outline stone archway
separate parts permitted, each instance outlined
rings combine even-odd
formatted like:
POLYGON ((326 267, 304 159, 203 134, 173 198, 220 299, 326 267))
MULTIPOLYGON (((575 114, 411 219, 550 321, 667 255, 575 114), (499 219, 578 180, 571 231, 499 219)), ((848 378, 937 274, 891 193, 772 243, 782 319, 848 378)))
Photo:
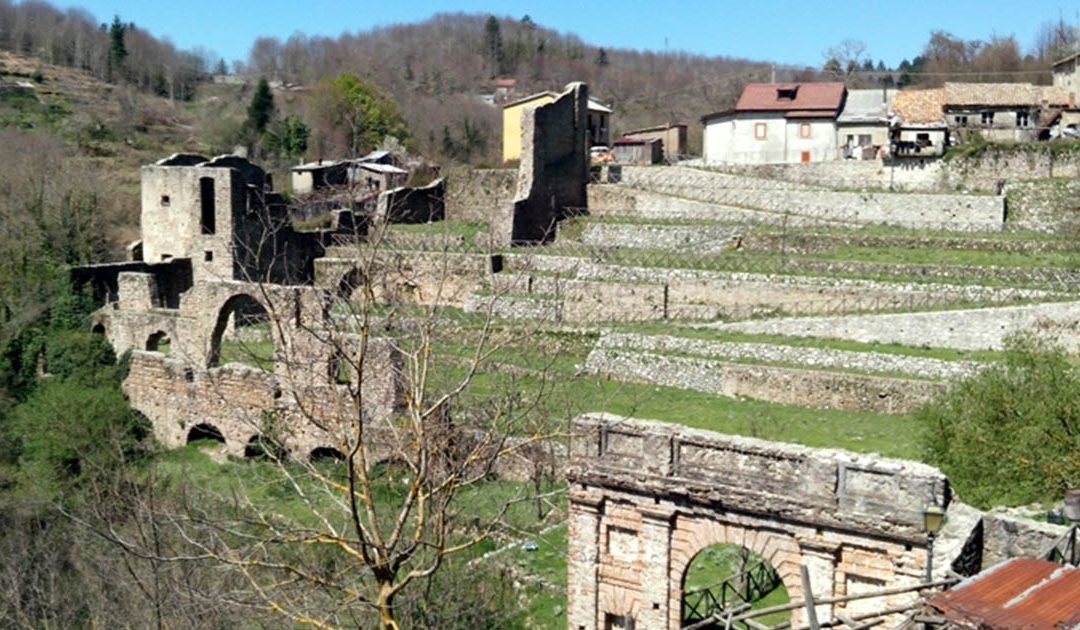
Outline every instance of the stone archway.
POLYGON ((207 423, 201 423, 193 426, 187 431, 186 443, 190 444, 201 441, 214 441, 223 444, 227 444, 224 435, 220 429, 214 425, 207 423))
MULTIPOLYGON (((939 471, 924 464, 716 434, 675 425, 596 414, 576 418, 567 477, 570 484, 569 543, 569 626, 574 629, 611 627, 680 628, 682 623, 683 578, 693 557, 712 544, 740 545, 762 556, 776 569, 793 603, 805 599, 801 571, 805 566, 813 595, 818 599, 865 592, 869 584, 882 588, 916 586, 924 580, 928 544, 922 528, 922 508, 929 503, 949 504, 948 482, 939 471)), ((917 595, 904 593, 873 598, 878 611, 910 603, 917 595)), ((830 620, 847 609, 819 604, 815 609, 820 620, 830 620)), ((805 610, 794 610, 791 624, 797 626, 805 622, 805 610)))
POLYGON ((166 354, 170 354, 171 346, 171 340, 167 333, 160 330, 151 334, 147 339, 145 346, 146 351, 159 352, 166 354))
POLYGON ((267 371, 271 371, 277 352, 278 341, 275 337, 270 313, 263 303, 247 293, 238 293, 229 297, 218 310, 213 329, 211 333, 207 358, 207 367, 216 367, 234 354, 247 358, 246 362, 255 363, 257 367, 270 367, 267 371), (265 339, 256 339, 253 335, 247 334, 257 327, 265 325, 265 339), (228 347, 230 338, 236 340, 235 348, 228 347), (271 346, 266 347, 267 341, 271 346))

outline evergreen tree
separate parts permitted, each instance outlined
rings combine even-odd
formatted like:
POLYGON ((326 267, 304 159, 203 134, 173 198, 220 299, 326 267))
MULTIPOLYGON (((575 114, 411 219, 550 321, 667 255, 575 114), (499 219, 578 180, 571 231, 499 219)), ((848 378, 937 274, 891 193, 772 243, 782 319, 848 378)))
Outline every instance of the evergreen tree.
POLYGON ((503 73, 504 61, 503 46, 500 27, 498 20, 493 16, 489 16, 485 24, 485 46, 491 71, 491 78, 495 78, 503 73))
POLYGON ((608 56, 604 48, 600 48, 597 53, 595 63, 598 67, 606 67, 609 63, 608 56))
POLYGON ((128 54, 126 47, 124 36, 128 27, 121 22, 118 15, 114 15, 114 19, 109 29, 109 37, 110 41, 109 54, 109 68, 110 80, 115 79, 115 74, 118 73, 123 66, 128 54))
POLYGON ((274 104, 273 97, 268 82, 265 77, 261 77, 254 95, 247 111, 248 116, 247 123, 250 128, 255 132, 260 135, 265 131, 274 113, 274 104))

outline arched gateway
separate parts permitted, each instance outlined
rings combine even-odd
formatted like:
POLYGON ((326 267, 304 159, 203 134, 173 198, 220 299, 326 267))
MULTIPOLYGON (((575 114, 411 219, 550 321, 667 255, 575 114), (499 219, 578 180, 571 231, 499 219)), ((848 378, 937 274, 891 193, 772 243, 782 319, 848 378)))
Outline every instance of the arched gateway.
MULTIPOLYGON (((681 628, 684 622, 682 585, 688 565, 699 552, 713 544, 739 545, 764 558, 775 570, 794 603, 805 599, 800 568, 806 566, 815 600, 918 584, 925 579, 928 541, 922 527, 924 507, 932 502, 944 506, 949 500, 948 482, 938 470, 920 463, 722 435, 669 424, 601 415, 585 415, 576 419, 568 475, 570 483, 569 549, 569 625, 572 630, 600 628, 681 628)), ((913 594, 904 593, 816 608, 819 620, 831 619, 835 613, 853 616, 896 608, 911 601, 913 594)), ((805 622, 804 610, 791 613, 794 628, 805 622)))

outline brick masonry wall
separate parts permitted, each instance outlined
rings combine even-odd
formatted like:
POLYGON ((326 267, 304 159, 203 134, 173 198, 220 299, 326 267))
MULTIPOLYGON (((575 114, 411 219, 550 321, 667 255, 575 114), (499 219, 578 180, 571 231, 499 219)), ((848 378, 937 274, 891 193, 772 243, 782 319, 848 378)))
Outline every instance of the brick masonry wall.
MULTIPOLYGON (((569 524, 568 611, 570 628, 602 627, 608 615, 631 616, 641 628, 681 628, 682 584, 686 569, 698 553, 712 544, 735 544, 762 555, 777 569, 793 601, 804 596, 798 567, 808 566, 812 591, 819 597, 841 596, 857 590, 917 584, 925 573, 926 545, 920 510, 933 498, 944 505, 947 482, 938 470, 919 463, 728 436, 671 425, 603 415, 586 415, 575 419, 568 478, 571 483, 569 524)), ((904 594, 856 602, 835 611, 854 615, 865 609, 878 610, 913 601, 914 595, 904 594)), ((821 618, 831 618, 833 607, 823 606, 817 611, 821 618)), ((805 622, 802 611, 794 612, 793 624, 805 622)))

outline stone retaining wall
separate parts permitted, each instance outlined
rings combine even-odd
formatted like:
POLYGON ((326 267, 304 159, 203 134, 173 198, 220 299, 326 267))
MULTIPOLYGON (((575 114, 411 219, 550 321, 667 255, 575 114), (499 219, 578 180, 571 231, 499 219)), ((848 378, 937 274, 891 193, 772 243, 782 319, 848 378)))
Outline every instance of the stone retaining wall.
POLYGON ((1032 305, 931 312, 796 318, 718 324, 718 330, 761 334, 848 339, 865 343, 897 343, 903 345, 938 347, 962 350, 1002 350, 1007 336, 1028 331, 1049 337, 1075 353, 1080 347, 1080 301, 1032 305))
POLYGON ((461 221, 491 223, 498 209, 510 205, 516 192, 517 180, 517 169, 473 169, 461 168, 452 170, 446 178, 445 202, 447 219, 461 221))
POLYGON ((670 167, 626 167, 623 171, 623 185, 678 197, 722 205, 730 205, 860 224, 884 224, 913 228, 945 228, 963 231, 989 231, 1003 229, 1004 203, 1002 198, 988 195, 846 192, 786 188, 763 183, 754 188, 733 188, 738 178, 729 180, 718 174, 688 168, 670 167))
POLYGON ((586 364, 586 369, 595 373, 610 373, 599 359, 593 362, 593 355, 599 351, 608 356, 625 352, 640 352, 681 355, 735 361, 751 361, 788 364, 820 369, 843 370, 879 374, 899 374, 920 379, 945 380, 970 377, 981 369, 981 364, 968 361, 955 361, 888 353, 850 351, 831 348, 789 346, 767 343, 714 341, 673 336, 618 333, 606 333, 599 339, 586 364))
POLYGON ((893 414, 909 414, 944 390, 942 384, 927 381, 771 366, 732 363, 719 359, 662 354, 640 350, 614 350, 598 345, 590 354, 586 365, 589 372, 611 376, 617 379, 687 389, 737 398, 743 397, 784 404, 818 408, 893 414))

